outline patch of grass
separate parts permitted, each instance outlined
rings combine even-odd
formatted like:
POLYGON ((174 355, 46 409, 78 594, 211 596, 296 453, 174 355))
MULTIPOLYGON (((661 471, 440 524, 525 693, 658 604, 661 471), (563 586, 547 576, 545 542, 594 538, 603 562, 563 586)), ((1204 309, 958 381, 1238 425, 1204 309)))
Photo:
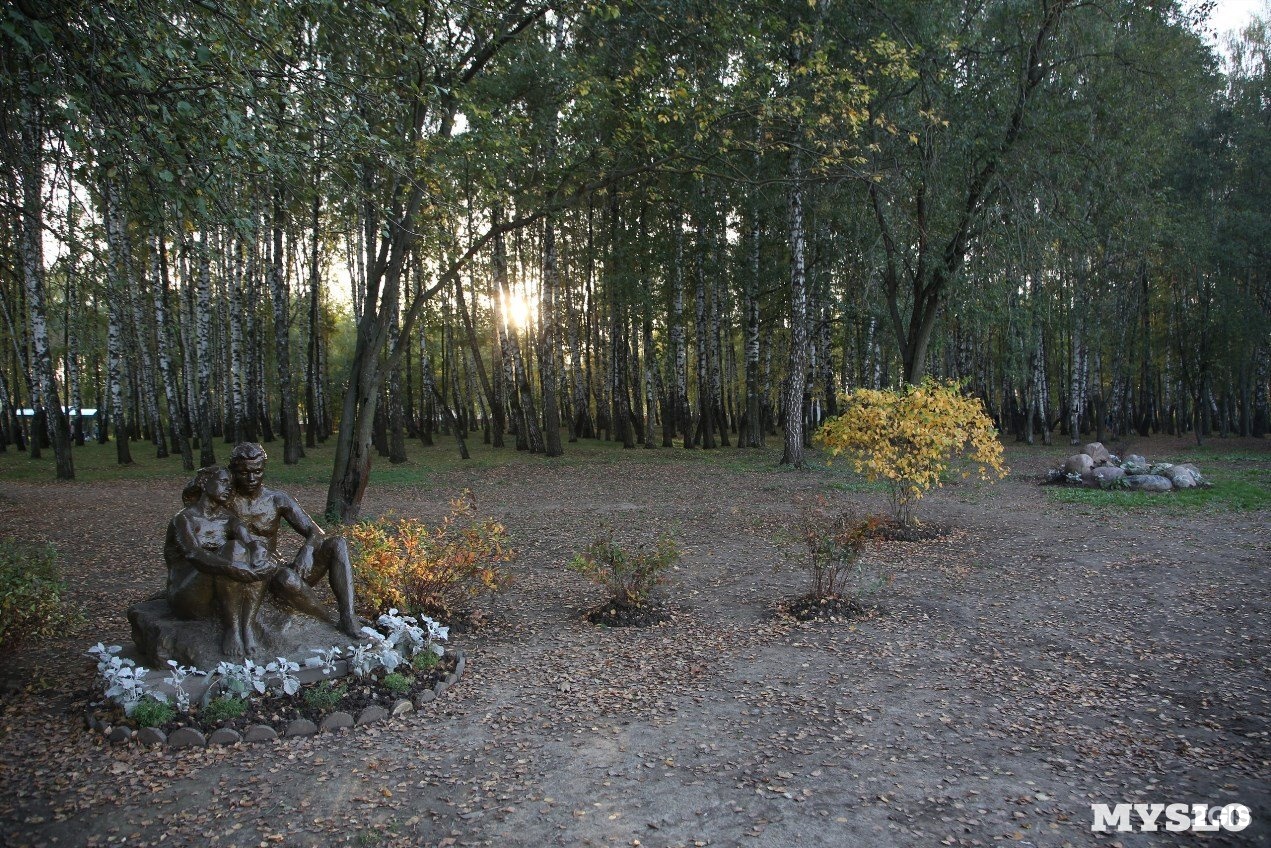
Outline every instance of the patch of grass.
POLYGON ((399 695, 404 694, 409 691, 414 683, 414 679, 405 675, 396 672, 385 675, 382 682, 385 688, 391 692, 399 695))
POLYGON ((1211 462, 1240 463, 1256 462, 1261 463, 1271 463, 1271 452, 1260 453, 1245 451, 1237 451, 1223 450, 1224 446, 1219 445, 1215 446, 1208 445, 1193 447, 1179 455, 1184 458, 1177 459, 1177 463, 1190 462, 1201 465, 1204 473, 1203 463, 1211 462))
POLYGON ((435 667, 441 658, 432 650, 425 650, 415 654, 411 661, 411 666, 417 671, 426 671, 435 667))
POLYGON ((164 725, 175 717, 175 709, 169 704, 150 698, 145 698, 135 707, 131 717, 139 727, 155 727, 164 725))
POLYGON ((305 690, 303 697, 305 704, 315 710, 324 711, 333 709, 344 697, 347 691, 346 685, 336 684, 331 681, 322 681, 305 690))
MULTIPOLYGON (((370 485, 378 487, 463 486, 476 474, 493 469, 509 469, 528 474, 551 468, 588 466, 706 468, 734 474, 809 474, 846 485, 845 491, 875 491, 843 462, 827 466, 823 452, 814 448, 805 450, 807 469, 800 471, 778 465, 782 454, 782 438, 769 436, 764 448, 739 448, 735 436, 730 447, 685 450, 678 440, 673 448, 662 448, 659 429, 655 449, 623 449, 621 442, 587 439, 564 444, 564 456, 552 459, 516 451, 510 436, 506 447, 498 450, 482 443, 480 431, 468 435, 469 461, 460 458, 452 435, 434 434, 434 446, 424 447, 416 439, 408 444, 406 463, 375 462, 370 485)), ((117 465, 115 444, 90 442, 73 450, 77 483, 97 484, 118 481, 162 481, 173 490, 173 503, 178 503, 180 489, 194 475, 182 469, 178 453, 159 460, 149 442, 131 442, 132 465, 117 465)), ((302 486, 326 488, 333 466, 335 440, 306 449, 296 466, 283 464, 281 440, 263 444, 270 457, 266 473, 267 485, 288 491, 302 486)), ((31 483, 53 483, 55 476, 53 453, 46 450, 41 460, 31 460, 26 454, 11 450, 0 454, 0 479, 31 483)), ((213 441, 216 459, 226 463, 232 446, 219 437, 213 441)), ((302 499, 302 503, 316 516, 321 504, 302 499)))
POLYGON ((241 716, 246 710, 247 705, 245 701, 237 698, 223 696, 212 700, 203 711, 203 719, 210 724, 218 723, 241 716))
POLYGON ((827 488, 839 491, 850 492, 886 492, 887 488, 887 481, 879 480, 871 482, 863 478, 854 480, 836 481, 826 484, 827 488))
MULTIPOLYGON (((414 440, 407 445, 407 461, 396 465, 377 461, 372 475, 372 485, 407 486, 435 482, 437 477, 498 468, 535 469, 545 467, 641 463, 656 465, 691 463, 744 473, 769 473, 780 470, 781 444, 780 437, 769 437, 765 447, 758 449, 738 448, 735 437, 728 448, 684 450, 679 440, 673 448, 662 448, 659 429, 655 449, 624 449, 620 442, 586 438, 569 444, 562 433, 564 456, 552 459, 516 451, 511 437, 506 448, 496 449, 482 443, 480 430, 468 435, 467 445, 472 459, 461 460, 453 436, 434 433, 434 446, 426 447, 414 440)), ((129 447, 134 463, 125 467, 117 464, 115 444, 90 442, 73 450, 77 483, 96 483, 123 480, 171 480, 174 486, 184 485, 193 475, 182 469, 179 453, 159 460, 151 443, 133 441, 129 447)), ((294 466, 283 465, 281 440, 263 444, 270 457, 266 474, 268 484, 279 488, 328 485, 333 465, 335 441, 329 438, 326 443, 305 450, 305 456, 294 466)), ((56 478, 52 450, 46 450, 40 460, 31 460, 26 453, 10 450, 0 454, 0 479, 49 484, 56 478)), ((810 472, 826 470, 821 452, 812 448, 806 452, 810 472)), ((213 448, 219 463, 226 463, 232 446, 216 437, 213 448)))
POLYGON ((1216 509, 1242 512, 1271 509, 1271 482, 1262 470, 1233 472, 1216 471, 1211 475, 1206 475, 1214 484, 1212 488, 1199 488, 1158 494, 1121 490, 1108 490, 1061 487, 1051 487, 1047 490, 1051 500, 1061 503, 1082 505, 1102 509, 1110 508, 1127 510, 1193 512, 1216 509))

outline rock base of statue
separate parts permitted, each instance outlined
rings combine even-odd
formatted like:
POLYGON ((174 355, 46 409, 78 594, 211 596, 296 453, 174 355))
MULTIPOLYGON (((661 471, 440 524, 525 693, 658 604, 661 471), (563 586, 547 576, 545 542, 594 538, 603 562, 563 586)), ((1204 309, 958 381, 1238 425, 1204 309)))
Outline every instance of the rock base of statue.
MULTIPOLYGON (((159 670, 166 669, 168 659, 206 671, 213 669, 222 661, 242 662, 242 658, 227 657, 222 652, 222 627, 219 620, 196 619, 192 620, 177 618, 164 597, 133 605, 128 611, 133 640, 141 657, 159 670)), ((301 663, 318 649, 348 645, 351 640, 332 625, 303 615, 293 614, 267 601, 261 608, 259 616, 260 631, 258 652, 251 659, 263 665, 279 656, 301 663)))

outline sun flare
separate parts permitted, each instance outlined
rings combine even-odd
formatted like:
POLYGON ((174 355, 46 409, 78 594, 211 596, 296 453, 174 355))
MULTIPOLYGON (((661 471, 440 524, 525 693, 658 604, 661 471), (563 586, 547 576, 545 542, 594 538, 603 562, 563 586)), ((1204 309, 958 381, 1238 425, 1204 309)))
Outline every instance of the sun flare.
POLYGON ((505 319, 510 326, 518 330, 523 330, 531 326, 533 315, 532 305, 525 296, 518 294, 511 294, 505 299, 504 308, 505 319))

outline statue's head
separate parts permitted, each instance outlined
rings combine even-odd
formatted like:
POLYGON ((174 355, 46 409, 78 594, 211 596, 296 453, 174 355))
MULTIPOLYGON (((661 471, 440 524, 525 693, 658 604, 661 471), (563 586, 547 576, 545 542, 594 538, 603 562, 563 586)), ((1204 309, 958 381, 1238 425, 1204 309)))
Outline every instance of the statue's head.
POLYGON ((229 470, 217 465, 212 465, 199 469, 193 479, 187 484, 182 493, 183 503, 187 506, 194 504, 202 494, 206 493, 210 501, 219 504, 227 503, 232 490, 232 478, 229 470))
POLYGON ((242 442, 235 446, 230 454, 229 467, 232 477, 234 490, 246 496, 253 497, 259 493, 262 487, 264 470, 268 455, 260 444, 251 442, 242 442))

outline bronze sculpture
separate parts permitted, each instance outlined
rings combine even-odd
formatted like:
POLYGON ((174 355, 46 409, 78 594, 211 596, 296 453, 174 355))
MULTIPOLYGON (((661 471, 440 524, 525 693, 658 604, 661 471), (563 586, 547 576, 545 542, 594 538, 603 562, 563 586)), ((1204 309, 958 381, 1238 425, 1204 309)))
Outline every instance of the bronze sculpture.
POLYGON ((262 484, 267 454, 259 443, 242 442, 232 450, 229 465, 233 486, 230 507, 252 537, 265 543, 271 555, 276 555, 279 525, 284 521, 305 539, 292 563, 277 570, 270 588, 283 604, 299 612, 324 620, 327 616, 324 606, 311 588, 325 577, 332 590, 338 609, 338 629, 353 638, 360 637, 362 623, 354 611, 353 573, 346 540, 338 536, 329 536, 316 524, 289 494, 265 488, 262 484))
POLYGON ((223 658, 239 659, 268 652, 269 657, 331 644, 345 637, 361 638, 363 621, 354 614, 353 572, 346 541, 340 536, 328 536, 289 495, 262 486, 267 454, 258 443, 240 443, 232 452, 228 469, 214 465, 200 470, 183 492, 185 507, 170 520, 163 549, 169 575, 164 593, 129 610, 134 639, 142 654, 162 662, 170 658, 205 669, 223 658), (279 529, 284 522, 305 538, 291 563, 278 557, 279 529), (325 579, 331 588, 338 608, 333 616, 313 588, 325 579))
POLYGON ((231 472, 218 466, 201 468, 184 493, 187 506, 170 520, 164 545, 164 554, 168 569, 166 597, 173 611, 181 618, 203 619, 219 615, 223 627, 222 654, 238 659, 256 653, 259 632, 258 613, 267 586, 280 567, 265 544, 250 537, 245 526, 229 509, 231 472))

